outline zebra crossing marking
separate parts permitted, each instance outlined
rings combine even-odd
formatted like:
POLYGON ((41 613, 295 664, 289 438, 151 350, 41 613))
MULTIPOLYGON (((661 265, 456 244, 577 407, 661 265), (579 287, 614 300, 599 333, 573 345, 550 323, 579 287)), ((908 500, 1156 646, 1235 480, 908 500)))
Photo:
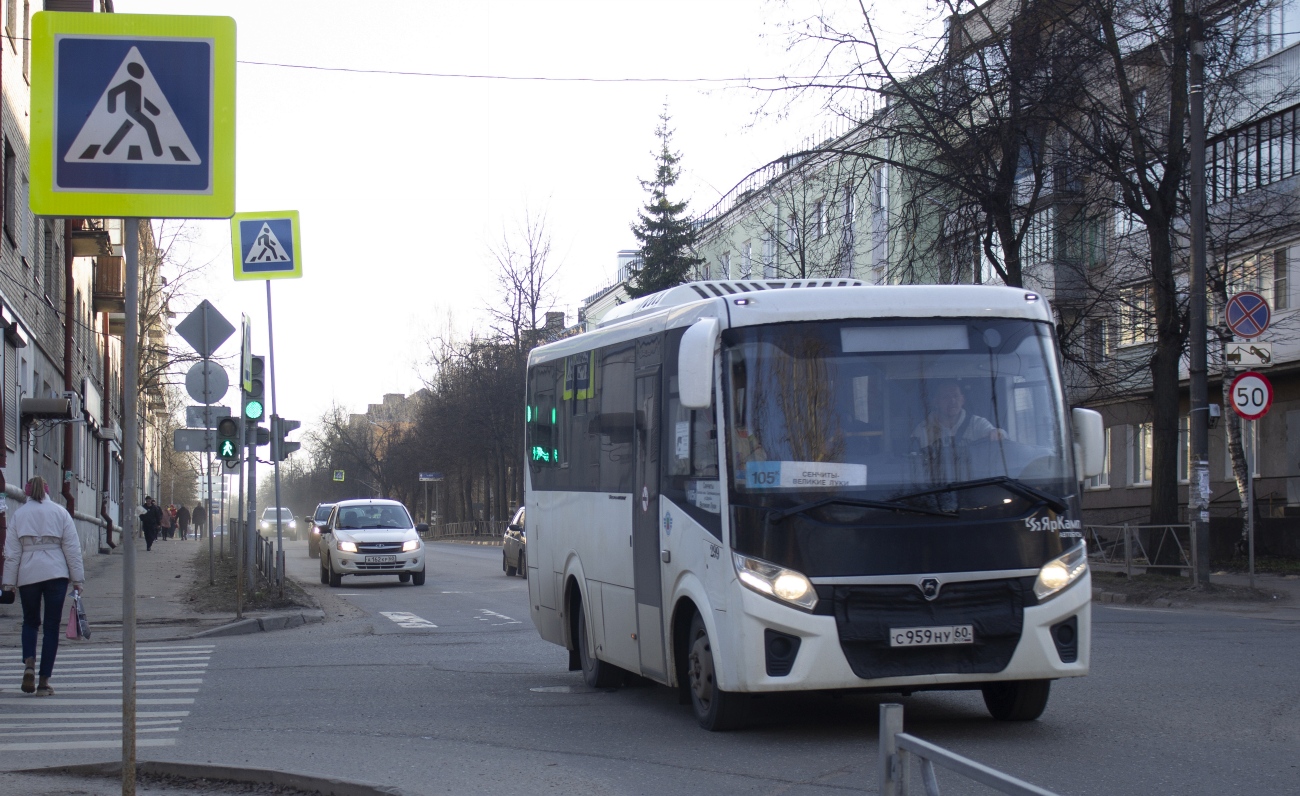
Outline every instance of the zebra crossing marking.
MULTIPOLYGON (((120 748, 122 731, 122 712, 101 709, 122 704, 122 647, 66 647, 58 653, 53 681, 57 694, 49 697, 36 697, 18 693, 24 664, 8 656, 0 662, 0 752, 120 748)), ((138 746, 175 746, 184 719, 190 715, 189 709, 164 709, 193 705, 199 691, 215 645, 145 645, 137 648, 137 698, 136 729, 138 746)))

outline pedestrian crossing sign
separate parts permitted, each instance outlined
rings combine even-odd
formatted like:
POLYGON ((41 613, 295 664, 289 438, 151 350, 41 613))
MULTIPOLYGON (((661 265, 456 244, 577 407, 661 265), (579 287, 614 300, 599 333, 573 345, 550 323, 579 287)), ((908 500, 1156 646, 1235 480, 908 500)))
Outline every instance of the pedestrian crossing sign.
POLYGON ((234 278, 238 281, 289 278, 300 278, 302 274, 299 216, 297 211, 238 213, 231 218, 232 251, 234 262, 234 278))
POLYGON ((176 16, 39 12, 32 19, 30 207, 36 215, 86 217, 224 218, 233 214, 235 161, 235 22, 229 17, 176 16))

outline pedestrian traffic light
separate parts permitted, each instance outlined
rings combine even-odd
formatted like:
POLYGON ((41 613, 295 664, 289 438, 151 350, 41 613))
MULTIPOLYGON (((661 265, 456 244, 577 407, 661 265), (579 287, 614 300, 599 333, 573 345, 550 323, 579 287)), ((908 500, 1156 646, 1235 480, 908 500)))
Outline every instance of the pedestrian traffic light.
POLYGON ((219 420, 217 426, 217 453, 223 460, 227 467, 237 466, 240 460, 241 445, 238 440, 239 423, 236 419, 226 416, 219 420))
POLYGON ((289 454, 300 449, 302 443, 289 441, 285 439, 288 433, 300 427, 300 421, 281 418, 273 415, 271 422, 271 461, 281 461, 286 459, 289 454))
POLYGON ((255 423, 260 423, 265 413, 264 404, 264 389, 265 357, 258 355, 253 355, 250 359, 250 367, 251 379, 248 383, 250 388, 242 391, 243 418, 255 423))

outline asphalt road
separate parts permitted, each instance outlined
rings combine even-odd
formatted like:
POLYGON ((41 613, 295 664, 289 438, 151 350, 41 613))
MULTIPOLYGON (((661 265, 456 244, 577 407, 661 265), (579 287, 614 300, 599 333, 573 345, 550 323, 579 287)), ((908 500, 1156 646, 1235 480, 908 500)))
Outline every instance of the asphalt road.
MULTIPOLYGON (((936 693, 908 697, 865 695, 804 695, 763 699, 755 728, 728 734, 706 734, 666 687, 640 687, 604 692, 585 689, 579 673, 568 672, 566 651, 539 640, 528 616, 526 583, 501 572, 499 548, 436 544, 430 547, 430 577, 421 588, 390 577, 345 579, 338 590, 322 586, 302 543, 289 543, 289 572, 322 601, 328 621, 292 630, 213 640, 212 661, 174 746, 141 751, 149 758, 278 768, 393 785, 418 794, 818 794, 875 792, 877 706, 885 700, 903 703, 907 730, 1061 794, 1294 794, 1300 774, 1300 691, 1295 687, 1300 631, 1297 623, 1218 615, 1095 606, 1094 665, 1090 678, 1057 683, 1045 717, 1027 725, 990 721, 977 693, 936 693)), ((32 752, 32 765, 112 758, 111 754, 32 752)), ((989 793, 940 772, 944 794, 989 793)))

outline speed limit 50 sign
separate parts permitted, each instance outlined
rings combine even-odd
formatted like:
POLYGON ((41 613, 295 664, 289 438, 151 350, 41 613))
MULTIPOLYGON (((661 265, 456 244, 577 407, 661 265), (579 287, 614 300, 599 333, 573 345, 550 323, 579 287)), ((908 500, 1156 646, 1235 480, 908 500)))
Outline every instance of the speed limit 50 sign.
POLYGON ((1230 385, 1230 398, 1234 411, 1245 420, 1256 420, 1267 414, 1273 399, 1273 389, 1271 383, 1262 373, 1247 371, 1237 376, 1230 385))

